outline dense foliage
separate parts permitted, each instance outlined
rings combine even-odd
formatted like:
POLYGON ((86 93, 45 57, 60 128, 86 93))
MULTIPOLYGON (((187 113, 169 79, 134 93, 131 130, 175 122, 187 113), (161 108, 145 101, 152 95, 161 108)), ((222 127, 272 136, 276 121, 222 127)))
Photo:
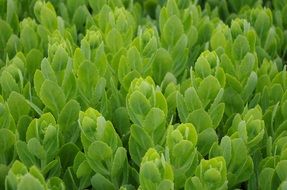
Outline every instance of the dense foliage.
POLYGON ((17 0, 0 0, 0 189, 15 190, 60 190, 87 189, 108 190, 112 189, 131 190, 165 190, 178 189, 193 190, 257 189, 266 190, 287 190, 287 73, 286 69, 287 49, 287 0, 157 0, 17 0))

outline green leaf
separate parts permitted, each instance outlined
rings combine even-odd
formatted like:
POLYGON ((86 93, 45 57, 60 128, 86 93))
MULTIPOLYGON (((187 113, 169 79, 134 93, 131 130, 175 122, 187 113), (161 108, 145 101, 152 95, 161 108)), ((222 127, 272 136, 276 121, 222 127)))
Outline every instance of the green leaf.
POLYGON ((94 97, 95 100, 93 100, 97 102, 100 101, 105 95, 106 82, 105 78, 101 77, 98 82, 96 86, 94 97))
POLYGON ((18 85, 12 75, 8 72, 4 70, 1 74, 0 78, 0 82, 2 90, 3 95, 6 99, 12 91, 14 91, 19 92, 19 88, 18 85))
POLYGON ((31 168, 30 166, 29 172, 32 176, 39 180, 42 185, 45 185, 45 179, 41 172, 36 166, 32 166, 31 168))
POLYGON ((275 57, 277 52, 278 47, 279 45, 277 40, 278 38, 277 34, 274 28, 270 28, 268 33, 266 41, 264 45, 264 48, 266 52, 268 52, 269 55, 273 57, 275 57))
POLYGON ((90 166, 94 171, 99 173, 103 175, 108 175, 111 166, 110 165, 110 161, 112 157, 112 149, 105 143, 101 141, 95 141, 89 146, 87 154, 87 160, 90 166))
POLYGON ((162 180, 158 186, 157 189, 160 190, 173 190, 174 189, 174 185, 172 181, 170 180, 162 180))
POLYGON ((59 115, 58 122, 60 129, 63 135, 65 140, 67 141, 72 139, 72 137, 77 136, 77 130, 78 128, 77 121, 80 110, 80 105, 77 101, 72 99, 73 100, 68 101, 61 111, 59 115))
POLYGON ((286 180, 282 182, 278 188, 278 190, 283 190, 287 188, 287 181, 286 180))
POLYGON ((177 17, 180 13, 179 14, 179 9, 177 4, 178 2, 174 0, 168 0, 167 3, 166 7, 167 9, 168 15, 177 15, 177 17))
POLYGON ((0 153, 4 153, 8 150, 14 145, 16 141, 16 137, 15 136, 10 130, 3 128, 1 129, 0 130, 0 146, 1 148, 0 153))
POLYGON ((151 107, 150 103, 148 101, 144 95, 138 91, 134 91, 130 96, 128 100, 128 110, 130 117, 130 118, 135 124, 142 125, 145 115, 147 114, 151 107))
POLYGON ((73 75, 72 71, 67 71, 67 69, 66 69, 63 81, 62 82, 62 88, 65 95, 67 99, 71 99, 75 97, 78 91, 76 82, 76 78, 74 74, 73 75))
POLYGON ((282 181, 286 180, 287 174, 286 170, 287 168, 287 161, 285 160, 283 160, 279 162, 276 167, 275 170, 281 181, 282 181))
MULTIPOLYGON (((81 52, 82 50, 84 57, 85 55, 85 59, 90 60, 91 58, 91 49, 90 44, 87 40, 87 38, 86 40, 85 38, 81 40, 81 44, 80 48, 81 46, 81 52)), ((82 7, 81 7, 77 10, 81 10, 82 7)), ((79 16, 78 18, 81 18, 82 14, 81 16, 78 15, 79 16)), ((79 23, 80 26, 78 27, 81 27, 81 23, 79 23)), ((79 14, 80 11, 77 11, 78 14, 79 14)), ((76 18, 78 17, 74 16, 74 18, 76 18)), ((79 22, 83 22, 85 21, 81 21, 79 22)))
POLYGON ((202 108, 197 110, 196 110, 189 114, 187 121, 191 123, 196 127, 196 131, 199 133, 205 129, 209 128, 213 128, 212 121, 210 117, 207 112, 203 109, 202 108))
POLYGON ((198 39, 198 31, 196 27, 192 25, 191 25, 189 30, 187 34, 188 38, 188 47, 190 47, 190 48, 194 46, 196 43, 198 39))
POLYGON ((281 107, 281 112, 285 119, 286 117, 287 119, 287 100, 283 101, 285 102, 282 102, 281 107))
POLYGON ((9 167, 3 164, 0 164, 0 188, 5 189, 5 179, 8 173, 9 169, 9 167))
POLYGON ((18 93, 13 91, 8 98, 7 101, 9 108, 11 114, 17 123, 20 118, 21 117, 28 114, 30 110, 30 106, 27 103, 24 96, 18 93))
POLYGON ((210 101, 214 99, 218 93, 221 87, 217 79, 211 75, 203 79, 198 88, 198 95, 201 99, 203 103, 204 107, 205 106, 210 103, 210 101))
POLYGON ((197 142, 198 151, 202 154, 200 155, 204 156, 208 154, 210 149, 211 149, 212 145, 218 141, 218 137, 215 130, 212 128, 208 128, 204 130, 198 135, 198 144, 197 142))
POLYGON ((105 143, 100 141, 94 141, 90 146, 88 150, 88 156, 93 159, 96 160, 105 161, 103 160, 109 159, 112 155, 112 151, 110 147, 105 143))
POLYGON ((226 75, 224 71, 221 67, 217 67, 216 70, 215 76, 219 82, 222 87, 225 87, 226 81, 226 75))
POLYGON ((229 86, 230 87, 238 93, 241 93, 243 90, 243 88, 240 82, 236 77, 229 74, 226 74, 226 78, 227 86, 229 86))
POLYGON ((131 129, 131 133, 128 145, 129 145, 129 150, 132 160, 138 165, 140 165, 141 160, 144 155, 149 148, 153 147, 153 142, 151 138, 144 129, 136 125, 132 125, 130 131, 131 129))
POLYGON ((260 37, 261 39, 265 39, 264 38, 268 30, 271 26, 271 19, 264 10, 261 10, 257 16, 256 15, 256 20, 254 24, 254 27, 257 33, 260 37))
POLYGON ((208 111, 208 112, 211 118, 214 128, 217 128, 219 125, 222 119, 224 112, 225 108, 225 104, 224 103, 221 103, 217 104, 217 105, 213 107, 214 108, 208 111))
POLYGON ((60 71, 66 68, 68 60, 68 54, 65 50, 64 48, 60 47, 56 50, 56 51, 52 61, 51 64, 52 66, 54 71, 60 71))
POLYGON ((77 172, 78 171, 81 164, 83 164, 83 162, 86 162, 86 158, 84 153, 80 151, 79 151, 75 157, 73 163, 73 170, 76 174, 77 172))
POLYGON ((50 159, 53 159, 59 148, 59 139, 57 138, 58 136, 58 128, 52 125, 49 125, 46 129, 43 140, 43 147, 46 151, 48 156, 47 157, 48 161, 50 159))
POLYGON ((106 36, 106 40, 107 46, 111 52, 115 53, 116 52, 122 47, 124 43, 121 33, 115 28, 113 28, 106 36))
POLYGON ((203 186, 208 187, 212 189, 227 189, 227 172, 226 165, 225 161, 223 157, 217 157, 206 160, 202 159, 199 166, 197 167, 195 175, 197 176, 192 178, 193 187, 197 187, 196 189, 203 185, 203 186), (200 182, 198 181, 196 180, 200 180, 200 182))
POLYGON ((25 52, 28 52, 34 48, 37 49, 39 41, 38 37, 36 33, 32 28, 33 27, 27 26, 25 26, 21 31, 20 36, 20 40, 23 46, 25 52))
POLYGON ((127 152, 124 147, 119 147, 116 152, 114 156, 114 158, 111 169, 111 178, 114 179, 114 184, 119 184, 117 185, 126 184, 128 181, 129 172, 128 169, 128 163, 127 152))
POLYGON ((25 165, 29 167, 36 164, 36 160, 34 156, 35 155, 32 155, 28 149, 28 147, 26 143, 22 141, 19 141, 16 143, 16 147, 17 153, 20 159, 25 165))
POLYGON ((102 175, 98 173, 94 175, 91 179, 92 186, 96 189, 114 190, 115 188, 113 184, 107 179, 102 175))
POLYGON ((161 92, 157 90, 155 93, 155 103, 154 107, 161 109, 164 113, 166 116, 168 112, 168 107, 167 102, 165 97, 161 92))
POLYGON ((29 153, 30 151, 33 155, 42 160, 46 160, 47 154, 46 150, 43 147, 40 143, 38 139, 37 138, 33 138, 28 141, 28 147, 29 153))
POLYGON ((92 86, 93 88, 96 84, 98 79, 99 74, 95 64, 89 61, 84 61, 80 66, 79 68, 78 75, 79 88, 81 89, 86 96, 91 98, 92 94, 92 86))
POLYGON ((249 53, 250 48, 249 43, 246 37, 242 35, 238 35, 236 39, 234 41, 232 48, 233 57, 237 60, 241 60, 246 54, 248 51, 249 53))
POLYGON ((75 144, 71 143, 65 143, 67 144, 63 145, 59 151, 58 156, 60 157, 61 165, 64 170, 70 166, 73 165, 74 160, 76 156, 79 151, 79 149, 75 144), (68 155, 70 156, 67 156, 68 155))
POLYGON ((23 140, 23 142, 26 138, 26 132, 28 127, 32 120, 33 119, 29 116, 22 116, 19 120, 17 124, 18 133, 19 135, 19 140, 23 140))
POLYGON ((81 163, 76 171, 76 174, 78 178, 85 177, 85 176, 89 176, 92 171, 92 168, 91 170, 90 166, 86 160, 81 163))
POLYGON ((203 44, 208 41, 209 41, 213 30, 213 26, 214 27, 212 22, 210 21, 208 17, 206 17, 202 19, 199 24, 198 33, 198 42, 199 44, 203 44))
POLYGON ((138 71, 139 72, 141 72, 143 70, 142 67, 142 59, 140 53, 136 47, 133 46, 129 48, 127 52, 127 59, 128 63, 132 69, 134 69, 138 71))
POLYGON ((161 48, 157 50, 153 58, 152 65, 152 69, 153 77, 156 83, 159 84, 161 83, 163 79, 167 72, 171 71, 172 67, 172 62, 173 64, 172 58, 169 52, 166 50, 162 48, 161 48))
POLYGON ((227 73, 231 75, 233 75, 237 72, 235 72, 235 68, 231 60, 226 54, 222 54, 220 57, 220 65, 223 69, 225 73, 227 73))
POLYGON ((252 94, 256 87, 257 81, 257 77, 256 73, 252 71, 252 72, 249 77, 243 90, 242 95, 241 95, 243 100, 245 101, 249 100, 248 99, 252 94))
POLYGON ((239 72, 240 80, 244 80, 249 77, 253 69, 255 64, 256 64, 255 61, 256 57, 252 54, 251 53, 247 53, 244 57, 240 65, 239 72))
POLYGON ((158 169, 154 163, 148 162, 141 165, 139 176, 140 182, 140 183, 143 189, 147 190, 148 189, 154 189, 156 188, 156 184, 160 183, 161 178, 160 173, 158 169))
POLYGON ((194 87, 192 87, 188 88, 185 92, 184 96, 185 102, 186 104, 189 109, 189 111, 192 111, 202 108, 202 103, 194 87))
POLYGON ((224 91, 223 100, 225 104, 225 113, 228 115, 232 115, 234 113, 241 113, 244 107, 244 103, 241 97, 234 89, 230 88, 226 88, 224 91))
POLYGON ((248 155, 248 151, 247 148, 242 139, 236 138, 237 139, 232 139, 231 144, 232 149, 230 162, 228 166, 228 179, 230 186, 234 186, 240 183, 249 179, 252 173, 254 165, 253 164, 252 158, 248 155))
POLYGON ((65 184, 67 189, 71 189, 76 190, 77 188, 77 184, 76 179, 77 179, 74 173, 70 167, 66 170, 66 171, 63 177, 63 180, 65 184))
POLYGON ((30 174, 26 174, 22 179, 19 184, 17 189, 22 190, 30 189, 33 190, 43 190, 45 189, 38 179, 37 179, 30 174))
POLYGON ((124 107, 120 107, 115 111, 114 115, 114 119, 113 123, 120 136, 127 135, 125 134, 129 133, 131 123, 130 122, 130 121, 127 109, 124 107))
POLYGON ((52 4, 49 1, 48 3, 43 5, 41 8, 40 14, 40 18, 41 24, 43 24, 48 30, 52 31, 58 28, 58 25, 57 16, 52 4))
POLYGON ((41 62, 43 58, 43 53, 38 49, 33 49, 30 51, 29 52, 26 57, 26 63, 27 73, 30 77, 30 79, 32 79, 36 70, 40 68, 41 62))
POLYGON ((174 15, 170 17, 169 17, 165 23, 163 29, 162 33, 162 37, 163 41, 166 46, 171 46, 175 44, 183 33, 184 31, 184 29, 180 19, 175 15, 174 15))
POLYGON ((1 19, 0 22, 0 29, 1 33, 0 42, 0 48, 2 51, 5 47, 8 40, 10 36, 13 32, 11 27, 10 27, 9 23, 8 23, 1 19))
POLYGON ((49 175, 53 175, 54 174, 53 170, 57 170, 60 166, 60 162, 59 159, 56 159, 50 162, 44 167, 43 166, 43 170, 42 168, 41 171, 43 175, 47 175, 48 173, 49 172, 50 172, 49 175))
POLYGON ((11 173, 15 175, 24 175, 28 173, 27 167, 22 163, 20 161, 16 160, 11 167, 10 172, 11 173))
POLYGON ((176 77, 179 77, 184 71, 185 70, 188 59, 188 47, 187 49, 188 42, 188 38, 184 33, 179 39, 173 48, 171 52, 171 55, 173 59, 173 64, 172 71, 176 77))
POLYGON ((51 65, 49 61, 47 60, 49 59, 44 58, 41 63, 41 69, 42 73, 45 78, 46 79, 50 80, 54 82, 57 82, 57 79, 56 74, 51 65))
POLYGON ((149 133, 153 133, 154 131, 158 129, 158 127, 164 127, 165 121, 165 116, 164 112, 157 108, 152 108, 148 113, 146 117, 145 118, 143 125, 145 130, 149 133))
POLYGON ((99 12, 104 5, 106 5, 107 1, 106 3, 106 0, 97 0, 99 1, 88 0, 89 4, 93 10, 95 12, 99 12))
POLYGON ((272 189, 272 180, 273 176, 275 173, 275 169, 271 168, 265 168, 260 172, 259 179, 259 187, 264 190, 272 189))
POLYGON ((64 182, 59 178, 57 177, 52 177, 48 180, 47 184, 48 188, 52 190, 64 190, 66 189, 65 186, 64 182))
POLYGON ((195 167, 197 163, 197 153, 194 145, 191 141, 183 140, 181 141, 175 145, 171 151, 171 162, 174 168, 175 180, 175 184, 177 188, 182 187, 183 183, 186 179, 186 177, 193 174, 195 170, 195 167))
POLYGON ((158 44, 157 39, 154 35, 146 45, 142 51, 143 56, 150 57, 154 54, 154 51, 155 53, 158 47, 158 44))
POLYGON ((34 83, 34 88, 36 92, 36 93, 39 97, 40 94, 40 90, 42 85, 45 80, 45 77, 41 71, 37 69, 35 72, 33 81, 34 83))
POLYGON ((65 96, 61 88, 54 82, 49 80, 45 80, 42 85, 40 91, 40 98, 45 105, 50 109, 52 110, 56 117, 57 117, 60 112, 65 104, 65 96))
POLYGON ((6 45, 5 49, 9 57, 13 57, 19 50, 22 50, 22 48, 21 44, 20 39, 17 35, 13 34, 12 34, 8 40, 6 44, 6 45))
POLYGON ((217 30, 211 37, 210 44, 211 42, 211 47, 214 51, 215 50, 220 47, 223 47, 223 49, 226 45, 227 41, 225 37, 223 32, 219 30, 217 30))
POLYGON ((195 63, 195 69, 194 67, 196 74, 197 74, 202 78, 204 78, 211 74, 211 68, 209 63, 208 60, 201 56, 200 56, 195 63))
POLYGON ((163 137, 164 139, 166 119, 164 112, 158 108, 152 108, 148 113, 144 120, 143 124, 143 128, 147 131, 147 133, 153 136, 154 142, 158 143, 161 144, 163 137))
POLYGON ((179 115, 180 120, 182 123, 186 122, 189 112, 188 108, 186 104, 183 95, 178 92, 176 96, 176 105, 178 113, 178 117, 179 115))

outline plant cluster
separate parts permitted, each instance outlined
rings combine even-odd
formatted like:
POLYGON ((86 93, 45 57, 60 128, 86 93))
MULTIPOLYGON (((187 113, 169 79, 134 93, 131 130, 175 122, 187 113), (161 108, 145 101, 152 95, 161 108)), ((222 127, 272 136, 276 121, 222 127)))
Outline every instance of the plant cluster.
POLYGON ((85 189, 108 190, 171 190, 176 189, 197 190, 258 189, 262 190, 287 189, 287 73, 286 69, 287 49, 287 0, 134 0, 0 0, 0 169, 0 189, 13 190, 62 190, 85 189))

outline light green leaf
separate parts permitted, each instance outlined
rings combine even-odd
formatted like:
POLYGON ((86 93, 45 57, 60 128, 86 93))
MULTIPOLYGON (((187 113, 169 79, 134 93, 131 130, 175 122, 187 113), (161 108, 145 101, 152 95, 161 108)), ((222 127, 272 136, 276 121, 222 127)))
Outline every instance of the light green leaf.
POLYGON ((7 101, 9 108, 11 114, 16 122, 23 116, 28 114, 30 110, 30 106, 27 103, 24 96, 18 93, 13 91, 8 98, 7 101))
POLYGON ((102 175, 98 173, 94 175, 91 179, 92 186, 96 189, 114 190, 115 188, 113 184, 107 179, 102 175))
POLYGON ((12 75, 8 72, 4 70, 1 74, 0 78, 0 82, 2 90, 3 96, 7 98, 12 91, 13 91, 19 92, 19 88, 18 85, 12 75))
POLYGON ((57 16, 52 4, 49 2, 45 4, 41 7, 40 16, 41 25, 42 23, 48 30, 52 31, 56 29, 57 29, 58 25, 57 16))
POLYGON ((207 112, 203 109, 202 108, 197 110, 196 110, 189 114, 187 120, 187 121, 191 123, 196 127, 196 131, 199 133, 205 129, 209 128, 213 128, 212 120, 211 119, 207 112))
POLYGON ((208 154, 211 147, 214 143, 217 143, 218 139, 218 137, 215 130, 212 128, 208 128, 204 130, 198 135, 198 144, 197 142, 198 151, 204 156, 208 154))
POLYGON ((129 151, 132 159, 137 165, 140 165, 141 160, 144 155, 149 148, 153 147, 153 142, 151 138, 144 129, 136 125, 132 125, 130 131, 131 129, 131 133, 130 138, 128 143, 129 147, 129 151))
POLYGON ((53 116, 57 117, 60 112, 65 104, 65 96, 61 88, 54 82, 50 80, 45 80, 42 85, 40 91, 40 98, 45 105, 56 115, 53 116))
POLYGON ((211 75, 203 79, 198 88, 198 95, 201 99, 203 103, 204 107, 208 104, 215 98, 219 91, 221 87, 217 79, 211 75))
POLYGON ((186 104, 189 110, 189 111, 193 112, 192 111, 202 108, 202 103, 194 87, 191 87, 189 88, 185 91, 184 98, 186 104))
POLYGON ((184 31, 183 24, 182 24, 180 19, 175 15, 174 15, 170 17, 169 17, 165 23, 163 27, 162 36, 163 41, 166 46, 170 46, 174 45, 183 33, 184 31))
POLYGON ((0 148, 1 146, 0 154, 1 154, 8 150, 14 145, 16 141, 16 137, 15 136, 10 130, 3 128, 1 129, 0 130, 0 148))
POLYGON ((111 149, 106 143, 99 141, 94 141, 90 146, 88 150, 88 157, 92 159, 93 160, 104 161, 111 158, 112 154, 112 150, 111 149))
POLYGON ((33 155, 42 160, 46 160, 47 154, 47 153, 43 146, 42 146, 37 138, 33 138, 29 140, 27 146, 28 144, 28 149, 33 155))
POLYGON ((152 69, 153 77, 156 83, 159 84, 161 83, 163 79, 167 72, 171 71, 173 62, 170 53, 166 50, 162 48, 161 48, 157 50, 153 58, 152 65, 152 69))
POLYGON ((59 126, 61 131, 64 136, 65 140, 71 140, 71 139, 77 132, 78 127, 77 125, 77 121, 80 110, 80 104, 76 101, 72 99, 68 102, 66 104, 61 111, 59 115, 58 122, 59 126))
POLYGON ((21 180, 19 184, 17 189, 20 190, 28 190, 26 189, 35 190, 43 190, 45 189, 43 185, 41 184, 39 180, 34 177, 30 174, 26 174, 21 180))
POLYGON ((221 103, 217 104, 217 105, 213 107, 214 108, 208 111, 208 112, 211 118, 214 128, 217 128, 221 121, 224 113, 225 108, 225 104, 224 103, 221 103))
POLYGON ((236 60, 240 60, 245 56, 248 51, 249 53, 250 48, 249 43, 246 37, 242 35, 238 35, 236 39, 234 41, 232 48, 233 55, 236 60))
POLYGON ((195 70, 196 74, 197 74, 202 78, 204 78, 211 74, 211 70, 209 62, 204 57, 200 56, 195 63, 195 70))
POLYGON ((130 96, 128 100, 128 110, 130 117, 130 118, 135 124, 142 125, 145 115, 147 114, 151 107, 150 103, 148 101, 144 95, 138 91, 134 91, 130 96))

